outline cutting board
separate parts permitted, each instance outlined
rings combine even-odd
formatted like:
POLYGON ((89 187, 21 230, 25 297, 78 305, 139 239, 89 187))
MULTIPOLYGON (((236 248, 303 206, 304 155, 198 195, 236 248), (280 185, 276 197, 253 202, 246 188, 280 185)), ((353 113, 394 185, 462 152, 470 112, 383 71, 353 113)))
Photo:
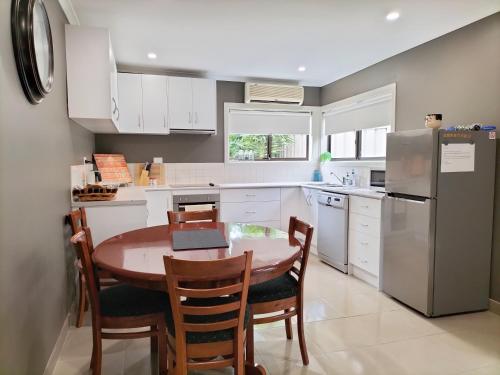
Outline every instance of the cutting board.
POLYGON ((132 178, 131 178, 125 158, 123 154, 94 154, 93 156, 98 169, 101 175, 103 183, 112 184, 117 184, 128 183, 132 182, 132 178))

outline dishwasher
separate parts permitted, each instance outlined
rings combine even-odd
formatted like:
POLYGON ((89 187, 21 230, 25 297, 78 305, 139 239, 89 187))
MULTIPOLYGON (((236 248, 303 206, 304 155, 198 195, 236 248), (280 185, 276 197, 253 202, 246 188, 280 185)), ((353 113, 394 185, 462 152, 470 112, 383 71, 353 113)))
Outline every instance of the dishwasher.
POLYGON ((326 263, 345 273, 348 272, 348 206, 349 201, 348 195, 334 193, 322 192, 318 196, 318 229, 317 248, 320 259, 326 263))

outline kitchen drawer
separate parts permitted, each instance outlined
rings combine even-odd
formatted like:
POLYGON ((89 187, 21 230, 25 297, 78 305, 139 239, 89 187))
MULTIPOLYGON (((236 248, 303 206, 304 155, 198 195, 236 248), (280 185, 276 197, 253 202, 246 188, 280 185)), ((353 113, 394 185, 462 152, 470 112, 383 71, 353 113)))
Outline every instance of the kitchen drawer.
POLYGON ((350 213, 355 213, 372 217, 377 218, 381 218, 381 200, 377 199, 368 198, 355 196, 351 195, 350 198, 350 213))
POLYGON ((280 201, 275 201, 271 202, 243 202, 239 203, 229 202, 221 203, 221 220, 224 222, 239 222, 248 223, 270 221, 280 221, 280 201))
POLYGON ((370 235, 375 237, 380 238, 381 232, 381 222, 379 218, 357 214, 358 213, 350 213, 349 218, 349 229, 354 230, 358 232, 370 235))
POLYGON ((378 277, 380 265, 380 238, 372 236, 352 230, 349 230, 349 263, 350 263, 378 277))
POLYGON ((280 188, 255 188, 253 189, 221 189, 220 198, 221 202, 259 202, 280 201, 280 188))

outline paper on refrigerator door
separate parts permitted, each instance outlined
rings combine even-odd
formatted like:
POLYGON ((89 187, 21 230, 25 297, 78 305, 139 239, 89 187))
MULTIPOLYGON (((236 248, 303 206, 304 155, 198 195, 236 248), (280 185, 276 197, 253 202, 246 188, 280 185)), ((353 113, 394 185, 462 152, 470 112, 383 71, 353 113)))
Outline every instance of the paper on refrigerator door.
POLYGON ((475 152, 475 144, 465 143, 450 143, 448 144, 443 144, 441 148, 441 173, 456 172, 474 172, 475 152))

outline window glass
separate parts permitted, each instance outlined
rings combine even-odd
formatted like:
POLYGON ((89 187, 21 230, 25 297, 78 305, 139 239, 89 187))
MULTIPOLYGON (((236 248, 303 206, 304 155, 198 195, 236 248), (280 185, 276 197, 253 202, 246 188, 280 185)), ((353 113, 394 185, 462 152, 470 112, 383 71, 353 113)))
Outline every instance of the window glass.
POLYGON ((350 131, 348 132, 331 134, 330 139, 330 147, 329 149, 332 155, 332 159, 356 159, 356 131, 350 131))
POLYGON ((268 139, 267 135, 229 134, 229 160, 262 160, 267 159, 268 153, 268 139))
POLYGON ((361 130, 361 141, 360 158, 365 158, 386 157, 386 135, 390 130, 390 126, 382 126, 384 127, 370 128, 361 130))
POLYGON ((288 135, 290 134, 283 135, 279 135, 275 134, 271 136, 271 159, 307 159, 308 143, 308 136, 301 134, 288 135))

